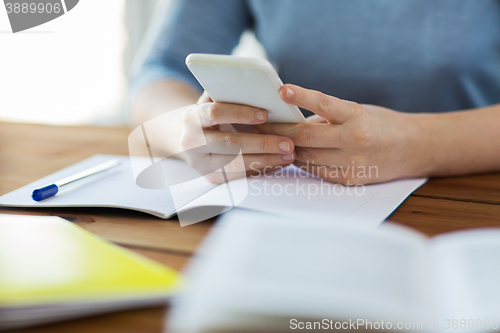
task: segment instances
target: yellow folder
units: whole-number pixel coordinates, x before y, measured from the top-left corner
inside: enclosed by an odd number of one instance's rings
[[[16,327],[103,312],[162,303],[180,289],[180,273],[140,255],[106,241],[65,220],[55,217],[42,217],[7,215],[0,215],[0,328]]]

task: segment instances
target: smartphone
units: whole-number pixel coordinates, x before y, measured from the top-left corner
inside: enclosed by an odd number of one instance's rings
[[[223,55],[192,53],[186,59],[186,65],[214,102],[221,102],[247,105],[268,110],[268,123],[306,123],[305,118],[298,107],[286,103],[280,98],[279,91],[283,83],[271,64],[266,59]]]

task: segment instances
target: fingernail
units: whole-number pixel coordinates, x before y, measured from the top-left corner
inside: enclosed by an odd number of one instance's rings
[[[288,152],[290,148],[290,146],[289,142],[283,142],[279,143],[279,148],[283,151]]]
[[[260,121],[265,120],[266,116],[265,111],[260,110],[255,113],[255,118]]]
[[[293,154],[285,154],[287,155],[283,155],[282,157],[284,161],[293,161]]]
[[[257,134],[259,134],[259,130],[257,128],[253,127],[250,129],[250,133]]]
[[[293,90],[289,88],[287,88],[285,96],[287,97],[285,98],[289,98],[289,99],[294,97],[294,93],[295,94]]]

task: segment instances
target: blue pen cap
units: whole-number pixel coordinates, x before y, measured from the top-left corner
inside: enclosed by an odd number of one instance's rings
[[[54,184],[51,184],[44,187],[37,189],[35,189],[32,193],[32,199],[36,201],[40,201],[45,199],[54,195],[58,192],[58,186]]]

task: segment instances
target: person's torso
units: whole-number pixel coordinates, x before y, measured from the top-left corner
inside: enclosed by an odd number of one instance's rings
[[[282,80],[355,102],[379,105],[406,112],[437,112],[471,108],[500,103],[500,0],[435,0],[431,1],[411,0],[248,0],[255,23],[256,35],[264,46],[272,63],[277,66]]]

